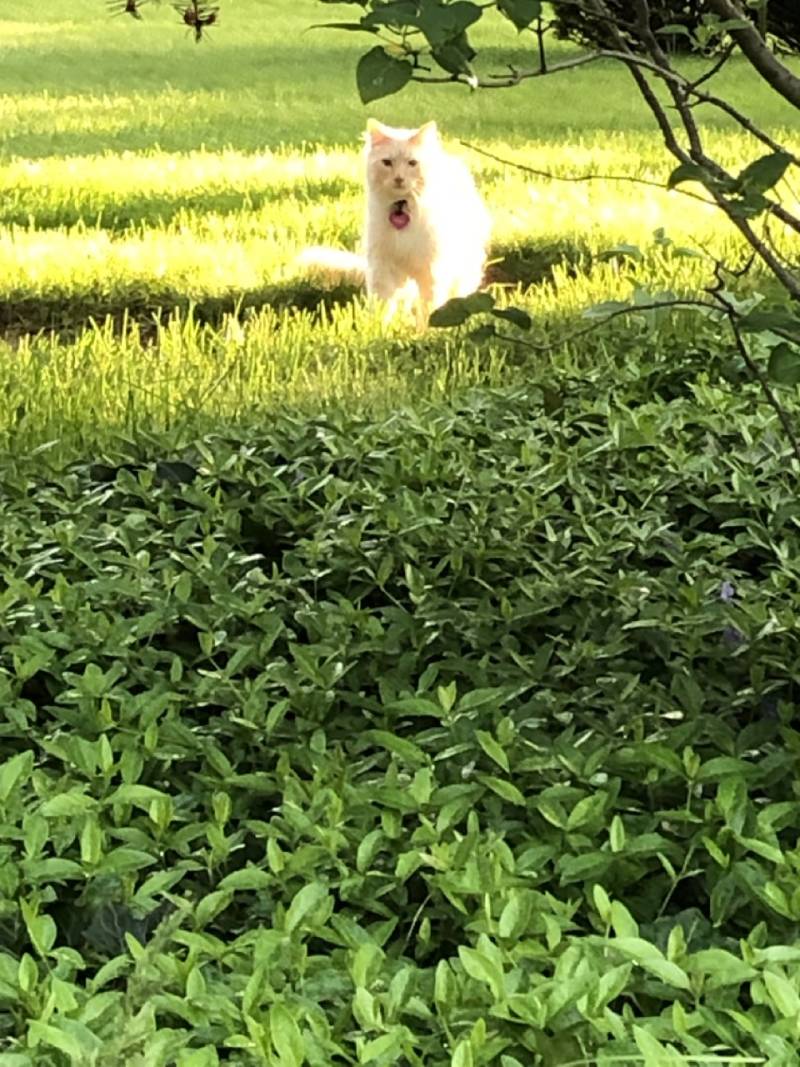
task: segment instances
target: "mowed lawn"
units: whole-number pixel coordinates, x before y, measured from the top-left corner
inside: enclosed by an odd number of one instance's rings
[[[21,441],[93,437],[119,425],[168,424],[187,412],[240,415],[287,402],[315,404],[333,398],[372,403],[530,377],[543,359],[438,333],[416,340],[402,326],[386,336],[376,316],[352,290],[338,289],[320,310],[319,284],[297,274],[295,255],[309,242],[354,247],[362,209],[359,139],[367,114],[401,126],[434,118],[477,173],[496,222],[491,277],[501,298],[524,304],[534,315],[539,338],[570,365],[616,359],[621,342],[600,338],[565,347],[559,340],[588,305],[629,294],[634,283],[675,290],[701,285],[708,279],[708,261],[683,254],[687,245],[736,260],[740,251],[735,236],[714,211],[680,194],[618,181],[561,182],[504,167],[457,143],[461,140],[561,177],[594,174],[665,180],[672,166],[624,71],[608,63],[530,82],[508,92],[473,93],[461,86],[413,87],[365,109],[355,92],[354,65],[368,38],[311,26],[348,15],[314,0],[241,0],[223,9],[221,24],[196,46],[169,5],[145,6],[143,21],[109,15],[100,0],[73,0],[36,7],[14,0],[3,11],[4,58],[0,73],[0,330],[0,386],[9,398],[0,429]],[[717,88],[795,144],[790,111],[733,64]],[[532,37],[519,36],[499,19],[480,32],[485,70],[532,61]],[[760,152],[723,117],[707,113],[711,144],[735,168]],[[620,244],[640,245],[646,254],[636,268],[597,257]],[[692,328],[678,317],[656,328],[674,337]],[[673,244],[653,236],[662,229]]]

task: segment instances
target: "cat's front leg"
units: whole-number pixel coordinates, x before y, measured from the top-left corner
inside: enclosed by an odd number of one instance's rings
[[[419,297],[417,304],[417,327],[420,331],[426,329],[431,312],[443,304],[452,296],[452,285],[450,279],[437,272],[435,266],[430,270],[423,273],[417,278]]]
[[[380,268],[368,268],[367,275],[367,294],[381,301],[386,305],[382,319],[384,326],[388,326],[394,318],[398,310],[408,299],[408,278],[382,264]]]

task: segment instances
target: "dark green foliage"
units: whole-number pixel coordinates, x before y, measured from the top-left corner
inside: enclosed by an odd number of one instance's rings
[[[665,47],[679,51],[688,49],[691,45],[691,35],[704,26],[710,16],[704,0],[648,0],[652,29],[660,35]],[[614,48],[616,39],[609,31],[607,21],[587,13],[579,0],[554,0],[554,22],[557,35],[562,38],[576,40],[588,45]],[[794,0],[767,0],[767,30],[786,46],[796,50],[800,47],[800,8]],[[636,22],[636,5],[633,0],[605,0],[606,7],[617,22],[629,44],[638,49],[642,46],[635,32],[631,32]],[[752,20],[759,24],[760,13],[756,5],[748,3],[745,7]]]
[[[57,471],[42,456],[3,459],[0,477],[0,689],[4,710],[0,767],[0,1043],[14,1065],[339,1064],[562,1066],[567,1062],[673,1064],[670,1054],[767,1056],[771,1065],[795,1063],[800,987],[796,693],[798,515],[796,484],[770,417],[741,380],[733,392],[667,365],[629,363],[610,396],[594,380],[477,397],[371,423],[338,413],[212,433],[178,454],[151,440]]]

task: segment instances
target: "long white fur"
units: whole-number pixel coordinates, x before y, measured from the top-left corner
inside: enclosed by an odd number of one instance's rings
[[[366,272],[366,261],[364,257],[349,251],[322,246],[312,246],[302,251],[297,259],[298,266],[310,269],[331,279],[340,279],[357,284],[365,282]]]
[[[324,274],[355,277],[363,270],[368,293],[386,302],[388,319],[399,304],[415,299],[418,326],[424,327],[431,311],[453,296],[466,296],[481,286],[491,225],[490,217],[467,167],[442,146],[435,123],[430,122],[417,129],[395,129],[369,119],[367,127],[366,160],[366,211],[362,258],[351,253],[323,248],[308,249],[300,259],[305,265],[320,269]],[[404,229],[396,229],[389,220],[392,204],[405,199],[410,220]]]

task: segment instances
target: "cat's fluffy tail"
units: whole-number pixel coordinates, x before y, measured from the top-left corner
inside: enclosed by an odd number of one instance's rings
[[[363,283],[365,276],[365,259],[353,252],[322,246],[316,246],[305,249],[296,260],[298,266],[305,270],[321,276],[330,281],[358,284]]]

